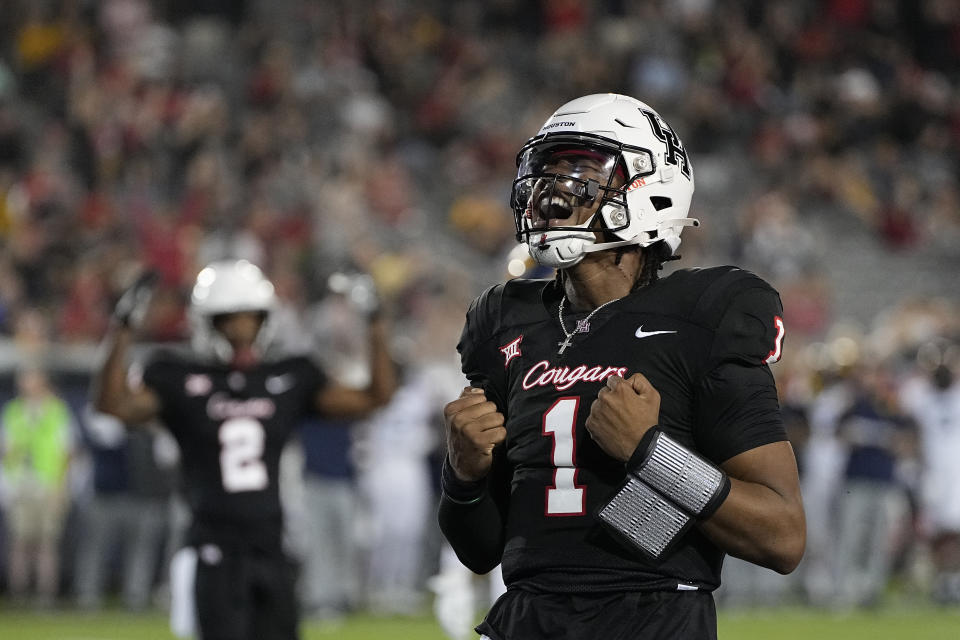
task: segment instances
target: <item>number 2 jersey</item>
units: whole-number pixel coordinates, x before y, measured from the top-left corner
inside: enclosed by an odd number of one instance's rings
[[[161,398],[160,419],[175,437],[180,447],[183,488],[193,515],[190,543],[197,544],[208,542],[233,543],[274,551],[279,550],[282,538],[282,514],[278,482],[281,453],[292,431],[306,414],[313,411],[315,395],[327,380],[322,370],[307,357],[297,356],[269,361],[241,371],[216,362],[199,360],[186,351],[162,348],[150,358],[144,370],[143,383]]]
[[[592,403],[608,377],[643,373],[661,395],[659,425],[666,433],[717,464],[748,450],[786,438],[769,363],[779,359],[784,333],[781,304],[776,290],[750,272],[730,267],[678,271],[597,311],[591,318],[564,310],[566,332],[575,332],[563,354],[558,351],[565,338],[557,314],[563,291],[557,281],[512,280],[487,290],[470,306],[459,346],[463,370],[473,386],[482,387],[506,419],[507,440],[495,450],[486,499],[497,505],[480,516],[482,505],[441,504],[441,526],[458,555],[471,568],[485,570],[497,562],[490,557],[500,552],[506,586],[540,592],[608,592],[692,589],[712,590],[719,585],[723,553],[694,526],[664,559],[653,561],[617,541],[601,527],[596,515],[626,479],[625,466],[602,451],[584,428]]]

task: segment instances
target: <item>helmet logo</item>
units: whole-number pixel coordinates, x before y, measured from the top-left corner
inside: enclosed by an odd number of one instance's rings
[[[648,110],[640,109],[647,119],[655,136],[666,145],[665,162],[679,167],[682,173],[689,179],[691,175],[689,158],[685,149],[679,138],[668,124],[657,114]]]

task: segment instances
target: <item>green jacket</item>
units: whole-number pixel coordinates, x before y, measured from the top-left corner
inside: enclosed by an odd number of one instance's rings
[[[22,398],[15,398],[5,405],[2,412],[3,456],[4,475],[10,480],[15,482],[29,472],[47,486],[57,486],[62,482],[69,461],[71,434],[71,417],[67,404],[52,395],[41,402],[38,410],[29,406]]]

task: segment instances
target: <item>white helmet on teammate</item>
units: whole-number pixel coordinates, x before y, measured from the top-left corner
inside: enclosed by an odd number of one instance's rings
[[[263,354],[273,340],[275,331],[271,316],[276,307],[276,298],[273,285],[256,265],[244,259],[215,261],[203,268],[199,273],[192,291],[188,315],[192,331],[192,345],[195,351],[202,355],[211,356],[224,362],[230,362],[234,357],[233,348],[229,342],[214,326],[215,317],[222,315],[247,311],[262,312],[264,319],[253,346],[258,353]]]
[[[531,256],[540,265],[563,269],[578,264],[586,253],[631,245],[648,246],[663,240],[675,254],[683,227],[699,225],[699,221],[687,217],[694,188],[693,169],[683,144],[667,123],[649,105],[628,96],[615,94],[595,94],[578,98],[560,107],[517,154],[518,174],[511,193],[518,241],[528,243]],[[549,226],[550,218],[570,218],[573,208],[592,203],[597,198],[602,199],[595,215],[581,225]],[[597,244],[595,231],[603,230],[613,239]]]

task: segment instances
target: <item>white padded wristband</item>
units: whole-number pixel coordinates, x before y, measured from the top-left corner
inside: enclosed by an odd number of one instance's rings
[[[713,514],[729,493],[730,482],[725,472],[657,428],[647,449],[645,455],[637,468],[631,472],[649,486],[697,518],[706,518]]]
[[[648,486],[633,476],[628,475],[626,482],[617,493],[598,514],[601,521],[611,530],[628,543],[654,559],[659,559],[684,532],[693,521],[687,514]]]

